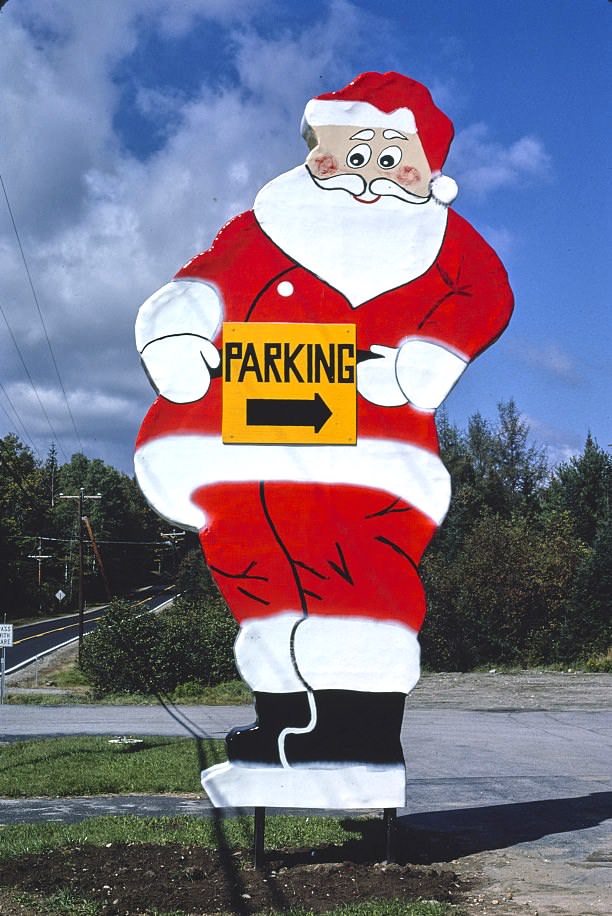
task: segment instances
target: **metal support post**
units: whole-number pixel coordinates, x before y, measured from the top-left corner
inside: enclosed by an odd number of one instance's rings
[[[264,864],[265,828],[265,807],[255,807],[254,814],[254,865],[257,870],[261,870]]]
[[[386,863],[391,864],[395,862],[395,840],[397,824],[397,808],[385,808],[383,814],[383,820],[385,839],[385,859]]]

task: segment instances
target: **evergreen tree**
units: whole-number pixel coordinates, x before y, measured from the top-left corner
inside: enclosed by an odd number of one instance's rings
[[[593,545],[599,527],[610,519],[610,502],[612,498],[612,457],[600,447],[589,432],[582,454],[557,467],[553,476],[548,494],[549,504],[569,511],[573,517],[577,536],[587,544]]]

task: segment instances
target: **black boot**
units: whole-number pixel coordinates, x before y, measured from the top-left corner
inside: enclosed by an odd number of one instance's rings
[[[334,690],[324,690],[314,692],[317,714],[316,727],[310,732],[299,735],[286,735],[284,746],[287,761],[290,765],[318,763],[329,764],[350,764],[403,765],[404,760],[400,737],[404,708],[405,695],[401,693],[380,693]]]
[[[253,724],[233,728],[226,737],[227,758],[232,762],[252,764],[262,763],[279,765],[278,736],[285,727],[307,727],[311,717],[307,691],[301,691],[283,694],[256,692],[254,696],[257,719]]]

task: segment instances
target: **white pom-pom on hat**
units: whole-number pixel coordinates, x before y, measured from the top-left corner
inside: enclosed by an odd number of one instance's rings
[[[432,179],[430,186],[431,193],[434,199],[439,203],[445,206],[449,206],[456,198],[459,190],[456,182],[451,177],[439,174]]]

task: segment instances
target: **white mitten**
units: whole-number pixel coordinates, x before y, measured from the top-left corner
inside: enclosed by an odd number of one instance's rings
[[[167,284],[147,299],[140,308],[136,322],[136,343],[146,370],[153,385],[162,396],[177,403],[188,403],[199,399],[205,395],[210,383],[210,370],[219,367],[220,356],[212,341],[222,321],[222,306],[217,290],[207,283],[196,280],[176,280]]]
[[[140,355],[148,375],[157,391],[168,400],[178,403],[185,403],[197,400],[206,395],[210,382],[210,370],[218,367],[220,363],[220,353],[210,340],[193,334],[178,334],[157,339],[146,345]]]
[[[467,357],[461,357],[442,346],[428,341],[414,338],[405,341],[399,350],[395,366],[398,383],[412,404],[421,409],[430,410],[436,409],[440,405],[464,371],[468,362]]]
[[[397,406],[407,403],[408,399],[400,387],[396,375],[396,364],[398,349],[381,345],[372,345],[370,349],[376,356],[359,363],[357,367],[357,388],[359,393],[370,402],[382,406]]]

